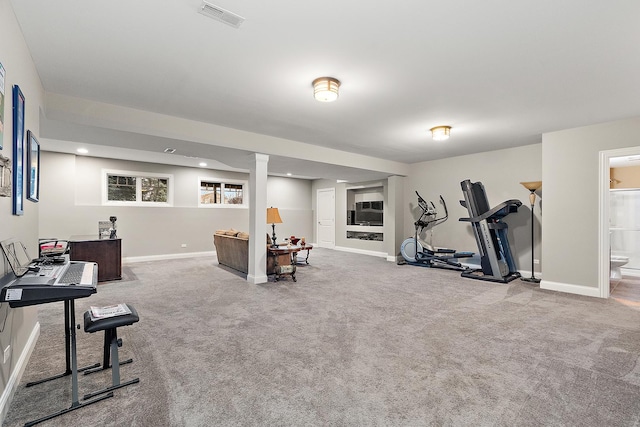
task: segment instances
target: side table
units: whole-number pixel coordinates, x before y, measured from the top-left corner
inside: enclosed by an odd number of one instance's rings
[[[308,262],[309,256],[309,251],[313,249],[313,245],[309,244],[305,244],[304,246],[297,244],[299,245],[293,246],[298,249],[293,255],[293,261],[296,265],[297,263],[297,258],[298,252],[306,250],[307,252],[306,257],[304,260],[307,265],[310,263]]]
[[[294,282],[297,281],[295,276],[296,270],[296,266],[294,262],[295,258],[295,254],[301,249],[299,247],[295,246],[290,247],[286,246],[280,246],[276,247],[269,247],[268,249],[270,253],[274,255],[275,267],[274,265],[275,277],[277,281],[283,276],[290,275]],[[290,255],[285,258],[289,260],[289,264],[282,264],[278,261],[282,259],[280,256],[283,255]]]

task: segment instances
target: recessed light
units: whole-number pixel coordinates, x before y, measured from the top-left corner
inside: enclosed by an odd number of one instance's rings
[[[292,173],[288,173],[285,175],[289,176],[292,176]]]
[[[88,149],[84,148],[79,148],[75,151],[77,151],[77,153],[83,154],[87,154],[89,152]]]
[[[199,165],[201,167],[206,167],[207,165],[208,164],[204,162],[200,162]]]

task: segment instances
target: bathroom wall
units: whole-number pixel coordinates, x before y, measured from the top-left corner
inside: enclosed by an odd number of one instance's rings
[[[640,189],[622,189],[620,190],[610,190],[610,220],[611,254],[629,257],[629,263],[624,266],[625,269],[637,270],[640,275]]]
[[[631,166],[627,167],[620,167],[610,168],[610,189],[635,188],[640,188],[640,166]]]

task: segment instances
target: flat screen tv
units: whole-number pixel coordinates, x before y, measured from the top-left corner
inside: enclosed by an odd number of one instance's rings
[[[355,221],[357,225],[383,226],[383,201],[370,201],[368,202],[356,202],[355,217]]]

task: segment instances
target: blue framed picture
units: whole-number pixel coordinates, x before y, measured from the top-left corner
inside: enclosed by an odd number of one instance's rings
[[[34,202],[39,202],[39,175],[40,153],[40,145],[32,131],[28,130],[27,133],[27,164],[26,162],[28,172],[27,187],[27,199]]]
[[[14,85],[13,90],[13,185],[13,215],[23,215],[24,211],[24,182],[23,178],[24,170],[24,139],[25,117],[25,99],[18,85]]]

